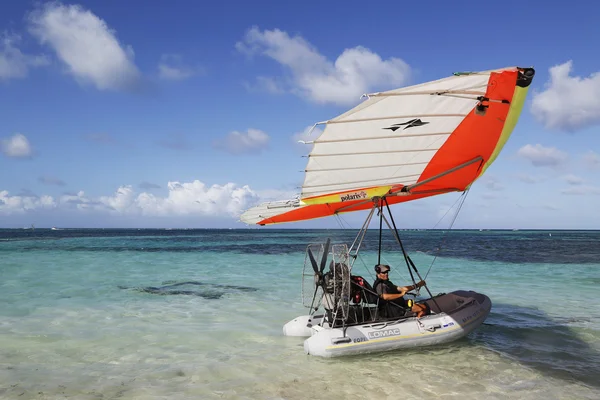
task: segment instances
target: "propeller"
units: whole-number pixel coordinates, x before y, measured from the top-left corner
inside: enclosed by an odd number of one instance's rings
[[[318,264],[313,253],[308,246],[308,255],[312,266],[315,273],[314,278],[315,289],[312,302],[314,305],[315,297],[319,287],[322,287],[325,294],[326,290],[326,286],[323,272],[325,268],[327,261],[331,239],[327,238],[323,251],[320,264]]]
[[[328,238],[325,244],[321,260],[320,266],[318,265],[313,253],[310,248],[307,249],[311,264],[316,275],[322,277],[326,264],[328,256],[330,244],[330,239]]]

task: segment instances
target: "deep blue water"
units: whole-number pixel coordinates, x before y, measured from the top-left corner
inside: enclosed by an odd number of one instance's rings
[[[299,230],[255,229],[217,230],[109,229],[76,229],[54,230],[45,229],[27,230],[0,230],[0,241],[20,241],[19,250],[51,250],[57,247],[69,251],[91,251],[188,252],[206,251],[272,255],[305,252],[307,241],[318,242],[330,238],[335,242],[351,243],[357,232],[353,230]],[[398,231],[407,252],[420,252],[433,255],[479,261],[495,261],[509,263],[532,263],[583,264],[600,262],[600,231],[532,231],[423,230],[419,231]],[[93,238],[113,239],[127,237],[127,241],[110,241],[94,246],[78,242],[58,243],[53,241],[58,239]],[[379,246],[379,235],[377,230],[369,230],[362,248],[374,252]],[[384,233],[382,240],[382,251],[395,251],[399,249],[397,242],[390,233]],[[13,248],[0,247],[0,251],[13,251]],[[258,234],[262,240],[255,240]]]

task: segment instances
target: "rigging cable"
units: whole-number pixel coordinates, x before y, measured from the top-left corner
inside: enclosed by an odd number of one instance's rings
[[[414,277],[413,273],[411,269],[411,263],[412,265],[413,269],[414,267],[416,272],[416,268],[408,256],[405,250],[401,240],[392,214],[388,203],[387,198],[384,197],[384,201],[389,214],[397,238],[404,256],[405,262],[406,262],[407,268],[410,274],[412,282],[416,285],[416,281]],[[381,233],[381,226],[380,228],[380,235]]]
[[[378,260],[377,265],[380,265],[381,261],[382,240],[382,232],[383,212],[383,208],[381,204],[379,206],[380,221],[379,228],[379,243],[378,256]]]
[[[440,253],[442,248],[445,243],[447,236],[449,232],[452,228],[463,205],[465,201],[470,190],[470,186],[468,189],[464,191],[462,195],[457,200],[452,207],[451,206],[448,210],[436,224],[432,229],[433,229],[445,218],[448,213],[456,204],[456,203],[460,201],[460,203],[450,225],[449,229],[443,234],[442,240],[432,261],[430,266],[425,275],[424,280],[426,279],[432,268],[436,260]]]

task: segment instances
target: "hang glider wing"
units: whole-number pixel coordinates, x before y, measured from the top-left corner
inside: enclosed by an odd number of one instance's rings
[[[466,190],[495,160],[510,136],[517,122],[535,72],[532,68],[511,67],[491,71],[458,73],[446,78],[417,85],[368,95],[368,99],[352,109],[326,122],[323,133],[311,143],[314,147],[309,154],[303,185],[299,198],[287,201],[264,203],[248,210],[240,217],[243,222],[262,225],[291,222],[372,208],[372,198],[385,196],[389,204],[399,203],[450,192]]]

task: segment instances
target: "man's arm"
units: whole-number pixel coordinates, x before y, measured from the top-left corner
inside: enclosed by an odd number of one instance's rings
[[[421,281],[415,284],[410,286],[398,287],[397,288],[402,294],[402,296],[408,292],[417,288],[425,285],[425,281],[421,280]]]
[[[401,293],[397,294],[391,294],[385,293],[381,295],[382,298],[387,301],[392,300],[394,300],[403,296],[407,292],[402,292],[401,290]],[[397,288],[400,289],[402,288]]]

